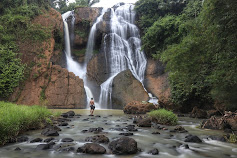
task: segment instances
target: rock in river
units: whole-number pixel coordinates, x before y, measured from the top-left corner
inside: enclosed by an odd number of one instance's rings
[[[120,155],[133,154],[137,153],[138,149],[137,147],[137,143],[134,139],[127,137],[122,137],[118,139],[113,141],[109,144],[109,148],[112,152],[113,154]]]
[[[94,143],[87,143],[81,147],[78,148],[77,151],[78,152],[86,153],[91,154],[104,154],[106,151],[106,149],[102,146],[98,144]]]

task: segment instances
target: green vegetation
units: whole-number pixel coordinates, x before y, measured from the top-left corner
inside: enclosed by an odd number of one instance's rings
[[[17,59],[17,54],[12,51],[11,49],[6,46],[0,45],[0,98],[5,98],[14,91],[12,90],[19,85],[20,81],[22,81],[24,77],[24,73],[25,65],[22,64],[20,59],[18,57]]]
[[[208,1],[192,0],[184,5],[177,1],[173,0],[141,0],[136,3],[136,9],[140,16],[139,25],[143,31],[144,36],[142,38],[143,48],[148,55],[160,60],[164,62],[166,66],[166,70],[169,74],[169,80],[171,88],[172,98],[172,102],[186,109],[191,110],[194,105],[203,108],[212,105],[216,102],[224,103],[228,110],[236,110],[237,94],[237,60],[236,56],[237,46],[237,33],[232,31],[237,29],[237,9],[237,2],[230,0],[225,1],[217,0]],[[178,7],[176,11],[172,10],[174,3]],[[153,9],[148,9],[153,7]]]
[[[163,109],[158,109],[160,110],[155,110],[148,113],[149,116],[153,118],[152,119],[156,120],[157,122],[157,123],[161,124],[170,125],[176,125],[178,121],[178,118],[176,114],[175,114],[171,111]]]
[[[229,139],[226,135],[225,138],[229,143],[237,143],[237,135],[233,134],[230,134],[229,137]]]
[[[20,59],[21,55],[20,53],[25,53],[23,52],[19,52],[18,45],[20,43],[29,42],[32,44],[39,44],[44,41],[50,38],[51,34],[51,29],[40,25],[32,23],[33,19],[37,16],[48,11],[50,4],[48,0],[4,0],[0,2],[0,65],[0,98],[5,99],[12,93],[14,88],[18,86],[21,81],[23,81],[25,75],[29,74],[30,67],[30,63],[28,67],[26,65],[22,64]],[[46,58],[42,53],[43,51],[43,47],[39,52],[35,52],[39,58]],[[56,41],[56,44],[63,41],[58,38],[59,40]],[[57,31],[54,36],[59,36]]]
[[[18,105],[10,103],[2,102],[1,100],[0,105],[0,145],[2,145],[6,143],[6,142],[10,140],[14,140],[21,132],[31,129],[35,128],[38,129],[43,127],[43,126],[46,122],[46,120],[50,120],[50,118],[52,114],[47,108],[39,106],[30,106]]]

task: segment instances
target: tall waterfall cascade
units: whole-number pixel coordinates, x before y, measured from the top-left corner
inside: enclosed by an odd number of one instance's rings
[[[99,22],[103,21],[103,17],[106,12],[111,14],[109,24],[109,30],[102,39],[104,39],[102,51],[105,53],[106,67],[108,71],[109,76],[105,82],[100,85],[100,91],[99,100],[96,104],[96,109],[108,109],[112,108],[111,101],[112,103],[111,93],[112,95],[112,85],[114,77],[121,72],[128,69],[130,70],[135,78],[143,84],[145,71],[147,62],[144,52],[141,49],[141,41],[138,28],[135,24],[135,16],[134,5],[130,4],[126,4],[113,8],[103,8],[100,15],[96,20],[91,28],[87,44],[87,48],[85,56],[85,60],[83,64],[79,64],[79,63],[73,60],[71,53],[71,46],[73,42],[69,42],[74,40],[74,34],[69,34],[68,24],[67,21],[68,17],[72,17],[71,24],[72,25],[71,29],[74,29],[74,21],[75,23],[74,11],[70,11],[63,14],[62,16],[64,24],[65,44],[65,51],[68,71],[73,72],[77,76],[83,79],[84,83],[84,87],[86,92],[87,98],[87,102],[89,102],[90,98],[93,98],[93,94],[89,87],[89,83],[87,79],[86,73],[87,69],[87,64],[92,57],[96,38],[97,26]],[[150,101],[154,102],[154,98],[150,93],[149,95],[151,99]],[[89,105],[86,106],[89,108]]]
[[[109,33],[105,35],[104,40],[104,51],[106,54],[106,64],[110,72],[110,76],[105,82],[101,84],[101,88],[99,104],[103,107],[112,108],[111,101],[112,87],[112,83],[115,76],[119,73],[125,70],[129,69],[132,73],[136,79],[143,83],[144,77],[147,61],[143,51],[141,51],[141,41],[139,33],[139,30],[135,24],[135,16],[134,5],[130,4],[127,4],[120,6],[115,9],[111,8],[110,31]]]

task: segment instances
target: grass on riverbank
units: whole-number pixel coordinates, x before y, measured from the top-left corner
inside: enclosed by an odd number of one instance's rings
[[[36,106],[30,106],[18,105],[10,103],[0,101],[0,145],[4,145],[7,141],[13,139],[20,133],[27,130],[32,129],[38,129],[43,127],[44,123],[50,120],[50,116],[52,116],[52,114],[46,107]]]
[[[155,110],[148,113],[149,116],[153,118],[151,119],[158,121],[156,122],[160,124],[171,125],[177,125],[178,119],[177,115],[175,114],[171,111],[170,111],[163,109],[158,109],[160,110]]]

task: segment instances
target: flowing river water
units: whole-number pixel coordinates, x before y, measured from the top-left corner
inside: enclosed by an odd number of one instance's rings
[[[207,139],[208,136],[213,135],[217,136],[223,134],[221,131],[207,130],[197,128],[200,124],[202,120],[185,117],[179,117],[179,125],[183,126],[189,133],[171,133],[170,130],[174,129],[174,126],[162,126],[169,130],[159,130],[154,127],[149,128],[135,127],[139,131],[133,131],[134,135],[128,137],[135,139],[137,142],[138,146],[142,151],[134,155],[119,156],[107,153],[103,155],[93,155],[78,153],[76,151],[68,152],[62,152],[52,149],[42,151],[36,150],[37,145],[44,143],[30,143],[29,141],[34,138],[41,138],[45,139],[48,138],[40,134],[42,130],[31,131],[24,133],[24,135],[30,137],[28,142],[10,144],[0,148],[0,158],[61,158],[70,157],[74,158],[78,157],[95,158],[101,157],[102,158],[118,157],[127,158],[150,158],[154,157],[167,158],[218,158],[222,158],[237,157],[237,144],[228,143]],[[103,132],[111,141],[122,136],[120,135],[121,131],[117,131],[111,128],[120,128],[133,124],[132,115],[125,115],[122,110],[96,110],[93,117],[88,116],[89,110],[74,110],[76,114],[80,114],[82,116],[76,116],[70,121],[68,126],[60,127],[63,130],[59,132],[59,136],[55,137],[58,141],[56,145],[61,143],[61,138],[70,138],[74,139],[73,146],[76,149],[86,143],[85,138],[87,137],[97,135],[92,133],[83,133],[82,130],[87,130],[90,128],[95,128],[100,127],[104,128]],[[188,134],[196,135],[204,142],[200,143],[188,143],[183,141]],[[153,148],[157,148],[159,151],[159,155],[150,155],[146,153]],[[59,111],[66,112],[67,110],[58,109],[52,111]],[[21,151],[15,151],[15,147],[20,147]],[[100,144],[104,146],[108,152],[108,145]],[[189,149],[185,149],[184,144],[188,144]],[[160,132],[160,134],[153,135],[152,132]]]

